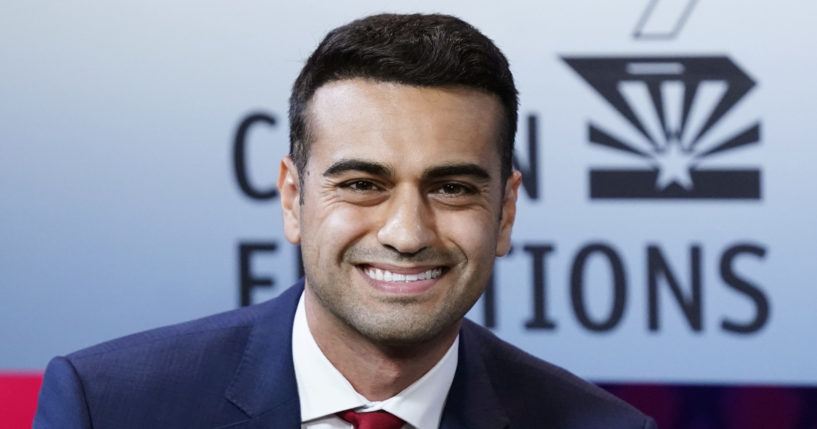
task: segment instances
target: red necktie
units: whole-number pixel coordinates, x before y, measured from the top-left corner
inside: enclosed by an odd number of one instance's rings
[[[404,421],[397,417],[385,411],[378,411],[362,413],[358,413],[351,410],[345,410],[336,414],[344,420],[353,424],[355,429],[398,429],[402,428]]]

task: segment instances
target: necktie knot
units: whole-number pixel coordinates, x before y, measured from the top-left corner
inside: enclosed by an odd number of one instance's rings
[[[398,429],[402,428],[404,421],[397,417],[385,411],[377,411],[362,413],[358,413],[352,410],[348,410],[337,413],[339,417],[348,422],[353,424],[355,429]]]

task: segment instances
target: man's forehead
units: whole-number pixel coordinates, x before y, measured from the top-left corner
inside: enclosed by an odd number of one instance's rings
[[[336,146],[337,141],[351,138],[380,139],[381,145],[392,144],[405,138],[417,137],[418,140],[435,139],[441,144],[459,140],[459,149],[467,150],[488,140],[495,149],[492,155],[499,154],[504,116],[500,100],[496,95],[477,89],[460,86],[429,87],[360,78],[336,80],[321,86],[311,98],[307,111],[307,119],[310,145],[329,142],[331,146]],[[438,148],[432,146],[425,149],[433,151]]]
[[[497,97],[481,91],[460,87],[421,87],[390,82],[383,82],[361,79],[351,79],[330,83],[320,88],[314,96],[309,108],[310,141],[314,144],[353,151],[360,145],[367,145],[368,150],[381,151],[384,145],[401,145],[423,147],[426,151],[446,155],[445,150],[478,151],[483,146],[498,147],[500,122],[502,110]]]

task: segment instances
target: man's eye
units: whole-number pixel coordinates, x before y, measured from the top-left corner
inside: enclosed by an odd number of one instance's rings
[[[344,188],[359,192],[372,191],[379,189],[377,185],[370,181],[364,180],[354,180],[345,183],[341,186]]]
[[[462,184],[454,183],[447,183],[438,188],[437,193],[447,196],[453,196],[466,195],[475,193],[474,189],[468,186]]]

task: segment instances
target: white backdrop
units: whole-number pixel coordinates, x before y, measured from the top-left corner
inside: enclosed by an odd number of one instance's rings
[[[127,333],[234,308],[239,304],[239,244],[274,243],[276,250],[251,253],[248,274],[253,278],[271,277],[275,285],[251,292],[254,302],[278,294],[297,277],[295,252],[282,238],[278,199],[254,200],[239,188],[232,157],[238,125],[253,112],[273,116],[277,124],[254,123],[245,135],[247,176],[252,187],[267,188],[276,178],[278,160],[288,150],[286,112],[289,88],[305,59],[327,31],[354,18],[381,11],[452,13],[466,19],[493,39],[508,56],[521,94],[518,160],[529,176],[522,194],[512,254],[498,262],[491,317],[482,301],[469,315],[479,323],[493,317],[494,332],[530,352],[598,381],[709,382],[817,384],[817,312],[815,199],[817,136],[812,118],[817,110],[817,62],[813,54],[817,8],[814,2],[679,1],[447,2],[416,1],[387,7],[380,2],[143,1],[4,2],[0,12],[0,369],[42,369],[50,357]],[[589,142],[589,124],[648,152],[647,140],[564,59],[585,58],[596,62],[595,77],[611,79],[653,138],[663,144],[645,79],[662,78],[663,105],[677,120],[684,92],[699,83],[689,122],[708,117],[734,74],[718,75],[713,57],[733,63],[754,84],[702,138],[699,153],[756,124],[759,136],[747,145],[695,161],[695,170],[753,170],[758,174],[757,198],[591,198],[591,170],[662,168],[667,192],[688,197],[707,183],[707,177],[685,178],[685,170]],[[624,80],[599,58],[625,59],[630,75]],[[613,265],[620,261],[619,318],[615,315]],[[708,57],[700,74],[694,75],[690,57]],[[534,171],[527,141],[532,133],[538,145]],[[538,181],[538,196],[531,198],[532,176]],[[724,321],[752,332],[724,329]],[[658,299],[650,305],[650,278]],[[696,276],[701,295],[691,298]],[[535,134],[528,126],[528,116],[536,118]],[[538,264],[543,282],[533,281]],[[650,307],[658,314],[651,328]],[[541,285],[543,301],[533,292]]]

